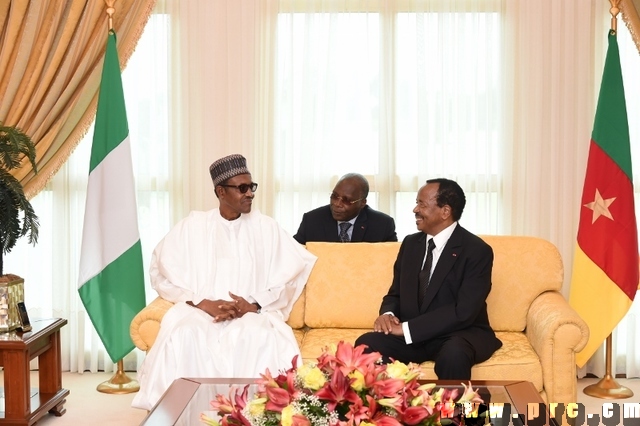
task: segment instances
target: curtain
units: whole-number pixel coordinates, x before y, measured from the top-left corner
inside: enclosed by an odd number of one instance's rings
[[[169,48],[171,52],[170,75],[170,132],[172,143],[171,170],[173,191],[172,208],[172,221],[177,221],[187,214],[189,210],[201,210],[213,208],[216,202],[208,170],[209,165],[218,158],[235,153],[246,155],[256,181],[261,182],[258,199],[263,203],[270,195],[263,183],[272,172],[268,161],[264,162],[254,154],[264,142],[268,144],[269,130],[273,125],[271,110],[272,70],[268,65],[271,61],[274,28],[269,16],[277,12],[277,2],[248,0],[194,1],[159,0],[157,8],[169,16],[172,35]],[[259,203],[258,207],[264,209],[264,205]]]
[[[143,254],[147,266],[154,246],[173,224],[192,210],[208,209],[216,205],[208,173],[209,164],[223,155],[240,152],[246,156],[255,181],[260,184],[253,206],[274,217],[289,233],[295,233],[303,213],[328,202],[328,196],[340,175],[354,171],[368,176],[371,188],[368,204],[395,217],[400,239],[415,231],[412,211],[417,190],[426,178],[445,176],[461,182],[469,200],[460,223],[474,233],[528,235],[548,239],[560,249],[566,267],[564,293],[567,297],[588,148],[606,49],[606,35],[610,24],[609,3],[598,0],[479,1],[437,0],[272,0],[254,1],[158,0],[154,15],[123,76],[130,126],[140,125],[139,134],[132,133]],[[41,216],[53,230],[29,255],[30,275],[50,261],[55,284],[54,303],[39,302],[42,311],[73,319],[63,332],[64,356],[73,370],[111,368],[77,300],[77,262],[85,176],[76,178],[70,167],[64,167],[38,199],[50,197],[51,215]],[[640,361],[635,334],[638,316],[629,314],[616,332],[616,371],[637,378]],[[633,42],[623,46],[624,25],[619,25],[630,125],[638,126],[631,117],[640,113],[637,55]],[[29,279],[27,301],[40,297],[46,278]],[[631,129],[634,162],[640,165],[638,130]],[[581,374],[600,371],[603,357],[600,353]],[[135,369],[144,355],[135,352],[125,360],[125,367]],[[129,74],[138,55],[142,58],[138,77]],[[154,92],[156,97],[136,100],[140,92]],[[150,76],[165,69],[166,77]],[[141,111],[138,118],[132,117],[132,108]],[[156,295],[148,288],[147,299]]]
[[[17,273],[25,279],[25,302],[31,318],[62,317],[69,322],[61,331],[61,354],[63,371],[114,371],[115,367],[104,350],[103,346],[86,313],[78,294],[78,272],[93,129],[92,124],[68,160],[31,201],[41,223],[38,245],[32,246],[23,238],[5,259],[6,271]],[[132,149],[139,218],[139,227],[146,271],[155,244],[169,228],[169,188],[168,165],[170,156],[168,138],[168,47],[169,28],[167,16],[157,12],[150,19],[123,73],[123,82]],[[137,349],[125,358],[125,369],[135,370],[144,357]],[[154,298],[153,293],[147,283],[148,302]],[[102,43],[107,37],[106,26],[99,37]]]
[[[34,175],[31,165],[25,157],[21,169],[16,169],[14,175],[21,183],[28,199],[40,191],[66,160],[90,125],[95,111],[101,66],[105,48],[107,27],[106,2],[85,0],[29,1],[0,0],[0,122],[19,127],[32,138],[36,146],[36,160],[39,173]],[[118,46],[121,60],[125,64],[132,52],[152,9],[154,0],[123,0],[118,3],[112,22],[119,37]]]
[[[500,153],[504,139],[501,58],[499,46],[502,36],[502,2],[491,0],[472,2],[410,1],[327,1],[303,2],[282,0],[278,20],[277,58],[275,99],[276,123],[272,146],[262,148],[274,155],[273,167],[276,180],[274,214],[289,231],[294,232],[304,212],[327,203],[331,190],[341,175],[357,171],[368,178],[370,185],[368,204],[395,217],[400,238],[416,231],[412,214],[417,189],[429,177],[448,177],[457,180],[467,191],[468,204],[462,220],[463,225],[480,233],[492,234],[504,232],[500,219],[498,200],[503,178]]]
[[[619,3],[619,7],[624,21],[639,52],[640,52],[640,17],[639,13],[640,9],[640,0],[621,0]]]
[[[563,294],[568,295],[581,192],[610,19],[607,2],[562,1],[511,2],[493,1],[312,1],[281,0],[278,21],[275,82],[275,125],[272,147],[262,145],[263,153],[273,155],[273,172],[275,179],[273,215],[293,234],[304,212],[328,202],[327,197],[340,175],[352,171],[366,174],[372,187],[368,203],[396,217],[400,239],[415,230],[412,211],[416,190],[427,177],[445,176],[458,180],[466,191],[468,203],[460,223],[475,233],[529,235],[551,240],[562,253],[566,270]],[[637,378],[639,361],[636,339],[637,316],[632,310],[620,327],[616,348],[617,372]],[[636,76],[630,57],[628,63],[630,111],[639,111]],[[603,354],[597,355],[582,373],[603,374]],[[629,35],[620,24],[621,38]]]

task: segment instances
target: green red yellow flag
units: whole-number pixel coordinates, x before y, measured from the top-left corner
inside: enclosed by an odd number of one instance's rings
[[[611,30],[608,37],[608,47],[590,145],[580,209],[580,215],[569,300],[570,304],[587,323],[590,330],[589,341],[583,350],[577,354],[576,362],[579,367],[583,366],[612,332],[631,306],[635,296],[639,281],[637,225],[635,215],[629,132],[625,99],[618,45],[615,32]]]

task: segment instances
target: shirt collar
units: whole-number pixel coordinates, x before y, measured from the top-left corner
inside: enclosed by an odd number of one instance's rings
[[[348,222],[346,223],[351,223],[352,227],[354,225],[356,220],[357,220],[358,215],[356,216],[350,220],[346,221],[338,221],[338,224]]]
[[[426,238],[427,243],[430,238],[433,238],[436,250],[440,251],[446,244],[451,236],[456,227],[458,223],[457,221],[446,228],[434,236],[427,234],[427,240]]]

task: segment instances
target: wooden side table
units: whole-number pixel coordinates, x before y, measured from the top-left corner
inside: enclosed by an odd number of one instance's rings
[[[4,417],[0,417],[0,425],[8,424],[15,425],[31,425],[49,412],[57,416],[63,415],[66,411],[63,406],[70,391],[62,388],[62,379],[60,347],[60,329],[67,324],[67,319],[45,319],[32,321],[32,332],[12,332],[0,334],[0,366],[4,366],[4,380],[5,408]],[[30,376],[30,361],[38,356],[39,370],[39,390],[31,397]]]

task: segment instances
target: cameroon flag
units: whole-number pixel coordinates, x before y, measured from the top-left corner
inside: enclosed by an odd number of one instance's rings
[[[611,30],[608,37],[608,48],[590,144],[586,174],[581,201],[579,225],[574,260],[569,303],[587,323],[590,329],[590,336],[587,345],[577,356],[576,362],[579,367],[583,366],[626,314],[635,296],[639,281],[638,247],[628,123],[618,46],[615,31]]]

